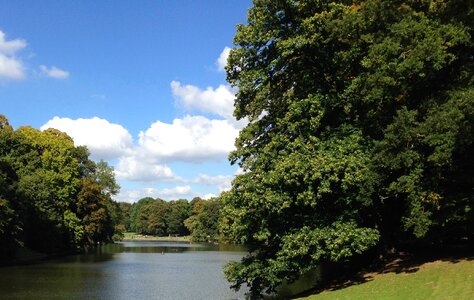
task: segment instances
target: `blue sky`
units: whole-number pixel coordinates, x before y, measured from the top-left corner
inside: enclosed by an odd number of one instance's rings
[[[222,68],[238,23],[245,23],[247,10],[252,5],[250,0],[175,1],[2,1],[0,5],[0,114],[5,114],[15,128],[27,124],[39,129],[54,127],[70,134],[78,145],[88,145],[94,160],[105,159],[116,168],[116,176],[123,189],[115,200],[133,202],[145,196],[159,197],[165,199],[190,198],[197,196],[208,197],[228,188],[231,180],[238,170],[227,162],[227,154],[233,147],[233,140],[246,121],[238,122],[231,116],[234,91],[227,85]]]

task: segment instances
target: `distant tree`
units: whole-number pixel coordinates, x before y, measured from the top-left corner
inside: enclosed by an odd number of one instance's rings
[[[131,216],[132,204],[125,202],[118,202],[120,214],[119,223],[120,225],[121,223],[124,227],[126,231],[131,231],[131,220],[130,222]]]
[[[221,217],[222,201],[218,198],[213,199],[199,201],[199,210],[196,215],[195,213],[183,222],[190,232],[192,240],[203,242],[216,241],[220,239],[219,230],[219,221]]]
[[[190,204],[187,200],[181,199],[180,200],[172,201],[168,202],[168,211],[166,219],[167,227],[167,233],[173,235],[179,235],[181,236],[189,234],[189,230],[185,227],[184,222],[190,215],[190,208],[191,208]]]
[[[150,197],[146,197],[139,200],[135,203],[132,205],[130,215],[130,227],[132,231],[137,232],[138,232],[137,227],[137,220],[139,211],[141,210],[143,206],[153,203],[156,200]]]
[[[164,201],[159,199],[145,205],[140,208],[137,214],[136,229],[138,233],[143,234],[155,235],[159,236],[163,236],[167,234],[167,225],[166,221],[169,210],[168,204]]]

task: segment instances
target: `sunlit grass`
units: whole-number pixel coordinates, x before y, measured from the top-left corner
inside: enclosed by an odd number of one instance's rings
[[[302,299],[310,300],[339,299],[361,299],[365,300],[378,299],[474,299],[474,260],[470,259],[464,259],[460,260],[447,260],[431,262],[409,268],[394,270],[390,270],[385,273],[371,273],[365,274],[362,283],[349,283],[348,287],[338,289],[337,287],[332,289],[325,290],[320,293]]]

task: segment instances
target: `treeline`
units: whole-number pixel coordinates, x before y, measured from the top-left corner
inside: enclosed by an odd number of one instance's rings
[[[168,202],[161,199],[154,199],[150,197],[146,197],[132,204],[121,202],[119,205],[122,218],[120,219],[121,224],[125,230],[147,235],[168,236],[183,236],[190,235],[192,240],[206,242],[220,240],[218,226],[221,215],[222,203],[218,198],[207,200],[196,197],[190,201],[183,199]]]
[[[18,249],[22,247],[45,254],[60,254],[81,251],[120,237],[124,229],[118,222],[122,217],[119,205],[110,197],[120,190],[114,178],[113,169],[103,161],[96,163],[90,160],[88,148],[81,146],[75,147],[72,139],[66,134],[55,129],[41,131],[26,125],[14,130],[5,116],[0,115],[0,261],[13,259]]]

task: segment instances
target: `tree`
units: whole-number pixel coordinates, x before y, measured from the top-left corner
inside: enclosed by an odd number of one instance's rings
[[[167,203],[163,200],[157,199],[150,203],[143,206],[138,210],[136,224],[136,229],[138,233],[152,235],[163,236],[167,234],[167,225],[166,221],[169,210]]]
[[[250,253],[241,262],[229,264],[224,272],[235,288],[247,283],[254,295],[272,291],[285,280],[291,281],[323,262],[345,261],[377,245],[382,249],[394,247],[407,242],[428,242],[473,237],[473,170],[474,104],[473,6],[466,1],[324,1],[320,0],[292,1],[255,0],[248,14],[248,24],[238,26],[226,68],[228,82],[237,89],[234,114],[238,119],[247,118],[250,122],[240,133],[230,159],[245,171],[233,181],[231,190],[222,196],[225,203],[221,225],[224,235],[232,241],[248,244]]]
[[[139,200],[135,203],[132,206],[130,214],[130,226],[132,231],[138,232],[137,227],[137,220],[139,211],[141,210],[143,206],[153,203],[155,200],[150,197],[146,197]]]
[[[189,234],[189,230],[185,227],[184,222],[190,215],[190,203],[184,199],[179,199],[181,200],[171,201],[167,203],[169,208],[168,213],[166,218],[167,228],[167,233],[171,235],[179,235],[181,236]]]
[[[89,159],[89,153],[86,147],[74,147],[73,139],[66,134],[55,129],[40,131],[29,126],[23,126],[15,130],[10,126],[6,117],[0,115],[0,242],[0,259],[11,259],[14,255],[16,248],[23,247],[48,254],[76,252],[94,244],[110,241],[118,218],[116,205],[110,196],[119,189],[113,176],[113,170],[104,161],[97,165]]]
[[[196,205],[198,209],[194,214],[184,221],[184,225],[187,227],[191,234],[192,241],[205,242],[216,241],[220,240],[219,227],[219,221],[221,217],[222,201],[218,198],[207,200],[203,200],[194,203],[200,203]]]
[[[118,203],[119,207],[119,211],[120,213],[119,220],[119,224],[122,224],[124,227],[126,231],[131,231],[131,225],[130,220],[131,218],[130,213],[131,215],[132,204],[125,202],[120,202]]]

